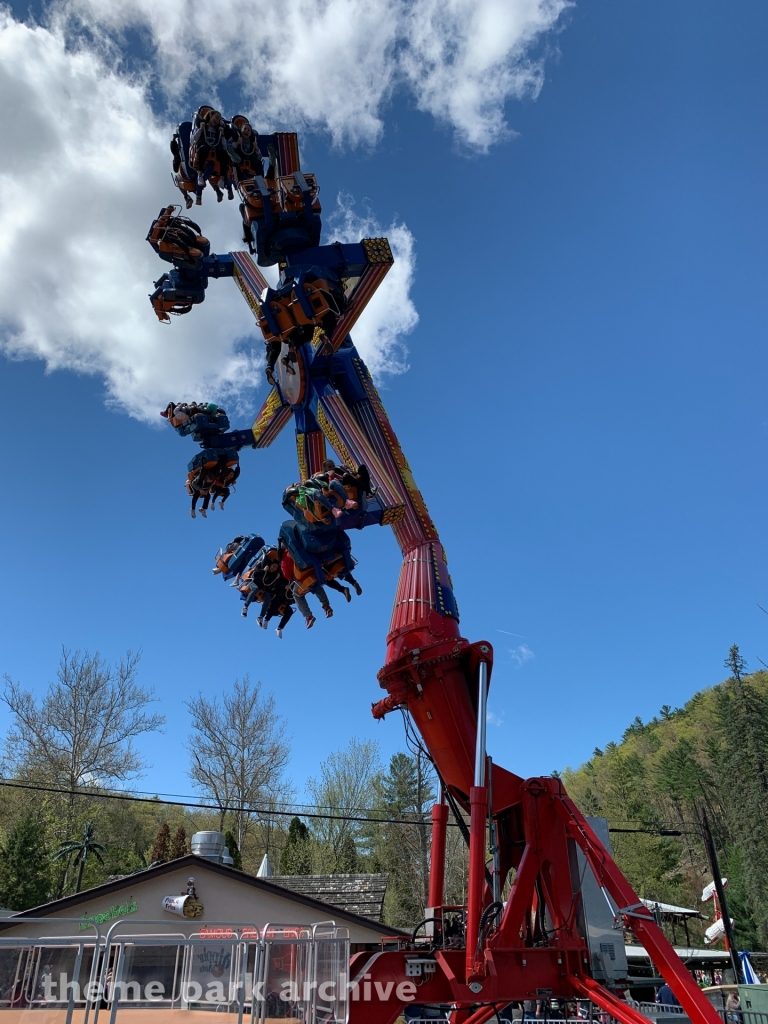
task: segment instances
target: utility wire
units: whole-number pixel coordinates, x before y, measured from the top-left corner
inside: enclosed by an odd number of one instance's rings
[[[47,793],[54,793],[67,796],[82,796],[90,798],[125,801],[161,805],[179,806],[204,811],[223,811],[259,814],[265,816],[303,817],[329,820],[352,821],[368,823],[416,825],[423,824],[427,819],[423,816],[411,819],[401,819],[341,814],[333,814],[292,810],[278,810],[264,807],[196,803],[192,800],[171,800],[154,797],[142,797],[131,794],[108,792],[100,792],[84,789],[73,790],[61,787],[44,786],[4,779],[0,779],[0,786]]]
[[[315,819],[347,821],[376,824],[422,825],[429,822],[426,815],[409,819],[375,817],[358,815],[311,812],[295,809],[281,810],[245,805],[241,806],[197,803],[193,800],[179,800],[161,799],[157,796],[145,797],[125,793],[101,792],[85,789],[69,789],[62,787],[44,786],[0,778],[0,786],[36,792],[51,793],[72,797],[80,796],[94,799],[117,800],[156,805],[176,806],[203,811],[217,811],[249,813],[265,816],[302,817]],[[634,833],[667,836],[679,836],[684,834],[679,830],[647,826],[643,828],[631,828],[609,827],[608,831],[612,833]],[[456,820],[446,822],[447,827],[458,827],[468,842],[468,830],[461,817],[459,809],[449,791],[445,789],[446,795]],[[301,805],[306,806],[323,806],[319,805]]]

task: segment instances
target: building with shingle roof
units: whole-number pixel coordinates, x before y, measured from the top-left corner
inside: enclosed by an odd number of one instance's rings
[[[324,903],[344,911],[375,922],[382,922],[388,878],[387,873],[360,874],[356,873],[342,873],[319,875],[273,875],[268,879],[271,883],[288,889],[295,893]]]

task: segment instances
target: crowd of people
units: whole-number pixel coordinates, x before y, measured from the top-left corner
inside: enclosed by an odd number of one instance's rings
[[[276,633],[279,639],[296,610],[304,617],[306,628],[313,628],[317,618],[309,603],[310,594],[317,599],[326,618],[334,615],[327,590],[340,593],[347,603],[352,600],[352,592],[360,596],[363,589],[350,570],[354,564],[345,534],[339,528],[338,519],[346,513],[364,513],[372,489],[368,469],[362,464],[354,470],[326,459],[320,470],[302,483],[291,485],[284,493],[284,504],[291,512],[300,530],[290,523],[284,524],[276,545],[268,545],[255,535],[235,537],[217,557],[213,574],[223,574],[239,592],[243,603],[241,615],[246,618],[252,604],[259,604],[257,624],[265,630],[273,619],[277,619]],[[314,537],[323,537],[315,552]],[[204,497],[203,513],[208,499]]]
[[[240,474],[239,455],[235,448],[221,446],[221,437],[229,429],[230,423],[225,410],[216,404],[191,402],[185,403],[170,402],[161,414],[181,436],[190,436],[207,446],[190,461],[185,486],[191,498],[190,516],[196,519],[198,502],[201,502],[200,513],[203,518],[207,518],[208,510],[214,511],[218,499],[219,509],[223,510]]]
[[[170,143],[176,183],[183,193],[187,209],[193,205],[192,194],[197,205],[201,205],[203,189],[210,183],[220,203],[224,197],[223,187],[231,201],[234,197],[233,190],[242,182],[262,175],[268,180],[275,179],[277,158],[273,145],[268,147],[268,163],[265,169],[257,132],[244,115],[238,115],[227,121],[219,111],[209,106],[201,106],[195,115],[186,154],[184,140],[178,130]]]
[[[297,609],[302,614],[307,628],[314,626],[316,619],[307,599],[309,592],[318,598],[326,618],[333,617],[333,611],[325,588],[341,593],[347,602],[351,601],[351,587],[359,597],[363,589],[350,572],[344,572],[338,579],[326,574],[323,581],[314,583],[306,592],[297,578],[294,559],[287,547],[279,540],[276,546],[266,546],[250,561],[245,569],[236,575],[231,585],[239,591],[243,600],[242,616],[247,617],[250,606],[255,602],[260,606],[256,622],[262,628],[267,629],[271,620],[280,617],[275,630],[277,637],[282,638],[284,629]],[[244,537],[237,537],[227,546],[236,549],[243,541]],[[351,585],[345,587],[339,579]]]
[[[361,464],[356,470],[345,467],[336,466],[332,459],[322,463],[322,470],[314,474],[302,483],[293,483],[284,491],[283,506],[301,525],[328,525],[348,511],[357,510],[361,521],[367,507],[367,497],[373,493],[369,474],[366,466]]]
[[[282,504],[294,520],[283,524],[277,544],[270,547],[258,535],[238,536],[217,556],[215,573],[222,573],[237,588],[243,601],[242,616],[247,617],[251,604],[259,603],[258,625],[265,629],[277,617],[276,634],[280,638],[296,609],[303,615],[307,629],[317,622],[308,600],[310,594],[317,598],[327,619],[334,613],[326,590],[338,592],[350,603],[353,590],[359,597],[363,590],[354,576],[350,542],[339,520],[347,515],[344,525],[362,528],[369,498],[375,493],[367,467],[363,463],[353,469],[326,458],[320,470],[284,489]],[[190,461],[185,486],[191,499],[190,516],[207,518],[209,510],[223,510],[240,475],[238,448],[225,446],[230,423],[225,410],[214,403],[170,402],[161,414],[181,436],[190,436],[204,446]]]

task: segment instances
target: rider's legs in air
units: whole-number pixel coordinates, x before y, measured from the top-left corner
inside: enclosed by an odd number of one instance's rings
[[[196,204],[201,206],[202,200],[202,192],[206,185],[206,181],[216,176],[214,172],[214,165],[213,161],[207,158],[207,152],[201,153],[198,159],[198,166],[202,168],[197,173],[196,196]],[[223,195],[218,183],[210,182],[216,194],[218,203],[223,200]],[[204,147],[206,151],[209,151],[208,147]]]
[[[272,601],[272,607],[266,617],[265,622],[268,622],[279,613],[280,607],[284,608],[283,609],[279,623],[276,629],[277,638],[282,638],[282,634],[283,630],[294,613],[294,608],[289,602],[281,605],[276,601]]]
[[[340,579],[341,579],[350,584],[351,584],[355,591],[359,597],[362,593],[362,588],[360,585],[352,575],[351,572],[348,572],[340,574]]]
[[[261,600],[263,597],[263,592],[257,587],[253,587],[246,596],[243,609],[241,613],[242,617],[247,617],[247,612],[250,604],[257,600]]]
[[[300,594],[297,589],[297,583],[294,581],[294,597],[296,605],[299,611],[305,616],[307,628],[311,628],[316,620],[310,608],[305,595]],[[327,618],[332,617],[333,611],[326,593],[322,585],[316,584],[314,587],[310,588],[310,592],[316,595],[320,601]]]
[[[297,592],[295,582],[294,585],[294,598],[297,609],[305,618],[307,628],[311,628],[314,624],[316,620],[310,608],[305,596]]]
[[[277,638],[282,638],[283,630],[292,616],[295,609],[290,605],[287,605],[285,610],[276,629]]]
[[[318,583],[311,588],[311,592],[317,596],[319,600],[327,618],[332,617],[333,613],[328,597],[324,589],[323,585]]]
[[[329,580],[326,580],[325,585],[331,589],[341,593],[344,595],[345,599],[348,603],[351,601],[351,593],[348,587],[345,587],[339,584],[337,580],[333,579]]]
[[[274,595],[266,593],[263,600],[261,609],[257,621],[258,625],[262,628],[266,629],[271,605],[273,601]]]
[[[191,505],[191,517],[196,518],[196,507],[198,499],[202,497],[204,502],[201,506],[201,514],[203,518],[207,518],[207,511],[210,500],[210,492],[206,490],[193,489]]]
[[[267,356],[266,375],[268,382],[275,387],[276,381],[274,375],[274,370],[281,348],[281,342],[277,340],[267,343]]]

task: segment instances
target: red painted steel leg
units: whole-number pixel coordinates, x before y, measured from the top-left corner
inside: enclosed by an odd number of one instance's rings
[[[436,908],[441,906],[443,902],[445,863],[447,823],[448,819],[448,807],[443,801],[432,806],[432,832],[429,889],[429,907]]]
[[[714,1008],[702,993],[662,932],[620,871],[586,820],[556,780],[541,780],[552,785],[555,809],[564,822],[566,827],[585,855],[599,884],[603,885],[618,906],[619,912],[626,911],[623,915],[625,926],[633,931],[671,988],[684,1010],[692,1020],[705,1021],[709,1024],[719,1024],[720,1019]]]
[[[648,1024],[648,1019],[591,978],[587,977],[583,978],[573,977],[569,980],[578,993],[595,1002],[622,1024]]]
[[[464,1020],[464,1024],[484,1024],[492,1018],[503,1006],[492,1004],[481,1007]]]

